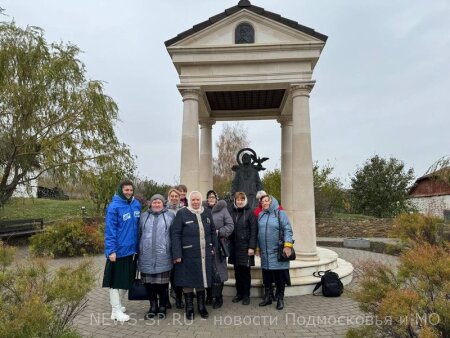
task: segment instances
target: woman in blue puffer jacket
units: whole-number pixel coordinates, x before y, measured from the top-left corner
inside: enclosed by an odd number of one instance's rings
[[[278,247],[280,226],[284,231],[284,251],[287,256],[290,256],[293,245],[293,237],[292,228],[287,216],[283,210],[278,210],[279,205],[277,200],[273,196],[266,195],[259,198],[263,209],[258,216],[258,245],[260,252],[263,281],[265,291],[263,301],[258,305],[263,306],[272,304],[273,293],[271,284],[275,282],[276,288],[277,309],[280,310],[284,308],[284,296],[285,284],[290,285],[289,268],[289,261],[278,262]]]
[[[105,236],[105,252],[106,260],[104,276],[102,286],[110,288],[110,300],[112,308],[111,319],[123,322],[130,320],[129,316],[124,313],[126,309],[121,305],[121,299],[126,292],[131,286],[135,275],[133,257],[137,250],[138,232],[138,225],[141,208],[141,204],[133,197],[134,187],[131,181],[126,180],[120,183],[116,194],[108,206],[106,215]]]
[[[165,319],[168,300],[168,287],[170,278],[170,274],[173,267],[171,248],[170,230],[175,214],[164,206],[164,197],[159,194],[154,194],[150,200],[150,207],[148,211],[142,214],[140,221],[139,228],[140,239],[139,242],[139,253],[138,266],[141,273],[141,278],[148,292],[150,304],[150,309],[143,319],[150,319],[157,315],[161,319]]]

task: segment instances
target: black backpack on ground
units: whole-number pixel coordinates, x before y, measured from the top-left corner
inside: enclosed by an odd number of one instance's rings
[[[315,292],[317,290],[322,286],[322,292],[323,296],[328,297],[339,297],[343,292],[343,285],[340,279],[338,274],[329,270],[325,271],[321,271],[315,272],[314,271],[313,276],[321,278],[321,282],[317,283],[313,291],[313,295],[316,295]]]

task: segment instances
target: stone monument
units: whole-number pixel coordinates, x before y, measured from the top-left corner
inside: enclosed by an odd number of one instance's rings
[[[239,191],[244,192],[247,196],[249,206],[253,209],[257,206],[256,195],[257,192],[264,189],[258,172],[266,169],[262,167],[262,162],[268,160],[268,158],[263,158],[261,159],[256,156],[256,152],[250,148],[245,148],[238,151],[236,158],[238,165],[234,165],[232,169],[235,173],[232,185],[231,196],[233,197],[235,193]]]

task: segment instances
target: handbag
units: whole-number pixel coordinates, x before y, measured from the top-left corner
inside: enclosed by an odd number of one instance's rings
[[[231,253],[230,246],[230,242],[227,238],[223,237],[222,236],[219,240],[220,248],[219,246],[220,253],[222,257],[230,257],[230,251]]]
[[[135,278],[133,281],[131,288],[129,289],[128,296],[128,300],[132,301],[133,300],[149,300],[149,296],[146,288],[143,282],[142,281],[140,272],[137,267],[137,262],[136,264],[136,269]]]
[[[277,215],[279,226],[278,251],[277,249],[277,260],[281,262],[295,260],[296,258],[296,253],[294,247],[291,247],[291,255],[287,256],[284,251],[284,228],[281,223],[279,212],[280,211],[277,211]]]
[[[222,294],[222,283],[220,275],[215,259],[213,257],[213,279],[211,289],[211,293],[213,298],[216,298],[221,296]]]

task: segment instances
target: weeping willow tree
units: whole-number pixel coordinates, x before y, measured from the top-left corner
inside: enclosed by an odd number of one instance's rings
[[[448,184],[450,184],[450,155],[441,158],[434,163],[427,171],[425,175],[429,176],[436,179],[441,180],[447,183]]]
[[[69,43],[47,43],[42,29],[29,26],[23,29],[12,22],[0,22],[0,207],[10,198],[18,185],[28,185],[45,173],[50,174],[55,184],[72,180],[83,180],[90,186],[97,188],[104,187],[101,181],[117,181],[121,175],[130,175],[134,169],[134,160],[128,147],[120,142],[115,135],[114,127],[118,120],[118,107],[112,98],[105,94],[102,81],[87,80],[85,66],[79,59],[80,50],[76,45]]]

